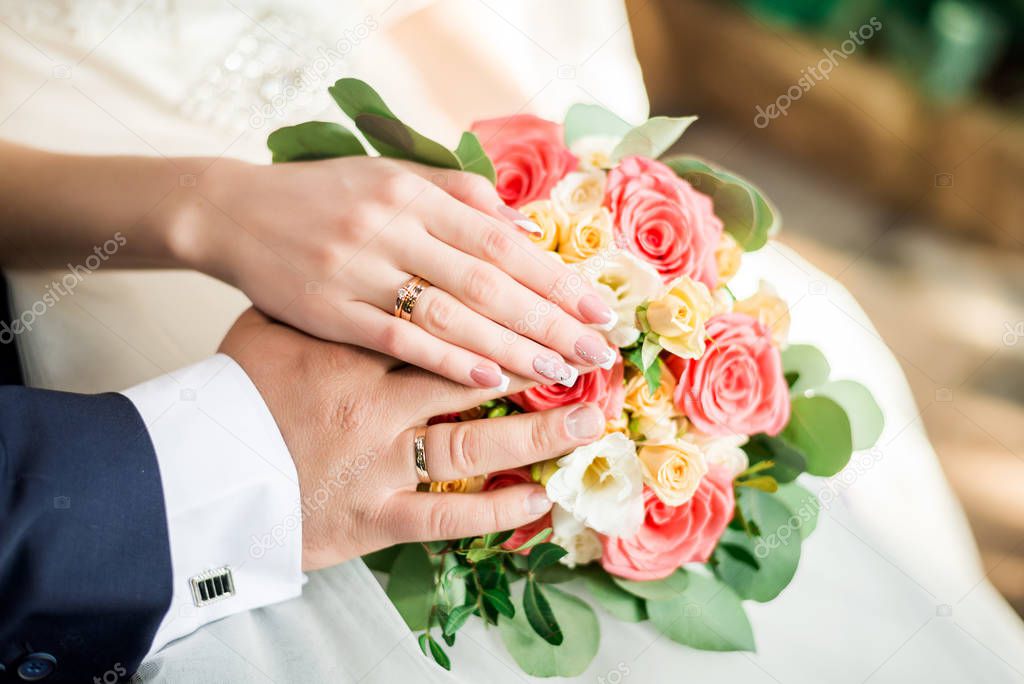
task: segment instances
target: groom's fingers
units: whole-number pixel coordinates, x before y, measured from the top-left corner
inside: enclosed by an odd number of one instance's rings
[[[522,466],[563,455],[600,437],[605,429],[604,413],[594,404],[578,404],[544,411],[483,420],[436,424],[426,428],[424,447],[427,471],[432,481],[448,481]],[[398,477],[397,486],[407,486],[417,482],[413,451],[414,427],[398,436],[397,445],[409,444],[409,459],[397,459]]]
[[[453,494],[404,491],[392,496],[384,512],[384,523],[391,531],[396,542],[451,539],[478,536],[483,534],[517,528],[535,520],[550,510],[552,503],[539,485],[522,484],[486,492],[467,494]]]

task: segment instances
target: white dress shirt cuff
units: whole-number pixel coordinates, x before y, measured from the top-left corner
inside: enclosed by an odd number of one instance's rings
[[[274,419],[258,391],[241,367],[226,355],[219,355],[124,391],[140,413],[155,447],[164,492],[174,585],[172,603],[157,632],[150,653],[212,621],[237,613],[298,596],[305,578],[301,570],[301,512],[298,482],[294,464]],[[200,606],[195,606],[190,578],[225,566],[231,571],[234,594]]]

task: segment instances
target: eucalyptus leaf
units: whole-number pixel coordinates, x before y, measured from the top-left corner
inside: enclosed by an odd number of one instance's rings
[[[572,677],[582,674],[590,664],[597,652],[600,641],[600,630],[597,617],[592,608],[579,598],[550,587],[545,590],[550,606],[564,634],[564,639],[560,645],[552,645],[536,634],[526,617],[525,610],[517,611],[514,619],[501,618],[498,626],[503,641],[510,654],[523,671],[530,675],[540,677]]]
[[[833,400],[823,396],[795,397],[791,403],[791,417],[781,436],[804,454],[807,462],[807,473],[824,477],[835,475],[847,464],[852,454],[852,437],[850,421],[842,407]]]
[[[484,150],[479,140],[475,134],[467,131],[463,133],[455,153],[465,171],[476,173],[488,179],[493,185],[496,181],[496,172],[492,162]]]
[[[389,547],[362,556],[363,562],[372,570],[385,573],[389,572],[402,547],[400,544],[395,546]]]
[[[623,589],[616,584],[610,575],[598,568],[585,574],[585,583],[588,590],[600,606],[617,619],[629,622],[638,622],[647,619],[645,603],[644,599]]]
[[[820,509],[820,503],[816,495],[796,483],[781,484],[775,497],[791,512],[791,522],[794,515],[799,519],[799,530],[802,538],[806,539],[815,529]]]
[[[831,368],[823,353],[814,346],[794,343],[781,352],[783,369],[786,374],[795,373],[797,377],[795,382],[791,386],[791,394],[799,395],[825,384],[828,380]]]
[[[647,608],[650,619],[658,630],[672,640],[700,650],[719,651],[753,651],[755,647],[752,629],[739,599],[733,591],[715,578],[693,573],[686,591],[670,599],[648,601]]]
[[[801,535],[798,530],[799,522],[791,521],[792,514],[785,504],[772,494],[758,490],[744,489],[737,492],[739,502],[746,514],[758,521],[760,536],[755,538],[733,529],[727,529],[718,546],[727,552],[717,556],[716,575],[733,589],[741,598],[765,602],[774,599],[791,581],[799,564]],[[742,550],[749,558],[738,557]],[[750,564],[749,559],[755,559],[756,565]]]
[[[697,116],[679,117],[656,116],[626,133],[613,151],[612,158],[616,162],[627,156],[638,155],[652,159],[656,159],[673,145],[693,122],[697,120]]]
[[[684,569],[678,569],[667,577],[658,580],[644,581],[635,581],[613,576],[612,578],[615,584],[624,590],[636,596],[650,600],[659,600],[672,598],[679,595],[685,591],[689,582],[689,575]]]
[[[388,596],[412,632],[427,629],[428,620],[434,597],[434,568],[426,552],[420,544],[407,544],[402,546],[392,566],[386,590]]]
[[[850,380],[836,380],[821,385],[814,390],[814,394],[830,398],[840,405],[846,413],[851,425],[854,450],[869,449],[877,442],[884,428],[884,414],[871,393],[863,384]]]
[[[760,433],[751,436],[742,448],[748,456],[751,466],[768,461],[773,463],[772,467],[761,471],[772,477],[779,483],[791,482],[807,469],[806,459],[802,452],[779,437],[774,437]]]
[[[622,137],[632,129],[631,124],[612,112],[598,105],[590,104],[574,104],[569,108],[564,121],[564,138],[566,146],[570,146],[581,138],[592,136],[617,137]]]
[[[272,162],[277,163],[351,156],[362,156],[366,154],[365,148],[354,134],[342,125],[330,122],[311,121],[296,125],[280,128],[271,133],[267,140],[267,145],[272,153]]]
[[[387,106],[377,92],[365,82],[355,78],[342,78],[328,89],[332,97],[343,111],[348,115],[374,148],[383,156],[413,161],[441,168],[462,169],[462,165],[455,153],[403,123]]]
[[[471,572],[470,568],[459,564],[457,557],[453,552],[442,557],[443,573],[440,582],[444,600],[450,606],[457,606],[465,602],[466,596],[466,582],[465,577]]]

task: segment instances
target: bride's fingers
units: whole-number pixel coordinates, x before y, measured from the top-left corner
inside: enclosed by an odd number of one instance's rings
[[[549,511],[552,505],[541,486],[522,484],[491,491],[468,494],[451,494],[405,491],[397,492],[389,498],[381,515],[383,523],[390,532],[395,543],[473,537],[492,532],[518,528],[537,519]]]
[[[346,308],[345,317],[352,327],[347,331],[352,343],[372,349],[427,370],[466,386],[504,391],[508,387],[509,379],[494,362],[437,338],[413,323],[398,318],[370,304],[363,302],[353,302]]]
[[[570,362],[591,366],[609,367],[615,358],[615,353],[599,333],[563,311],[557,306],[528,289],[494,266],[433,238],[400,247],[399,267],[426,278],[452,295],[462,303],[512,332],[532,339]],[[538,358],[534,364],[534,370],[550,380],[570,385],[576,378],[561,365],[551,365]]]
[[[436,424],[426,428],[425,440],[426,468],[433,481],[454,480],[527,465],[563,455],[600,437],[606,427],[604,413],[595,404],[578,404],[559,408],[498,418]],[[410,459],[397,459],[393,466],[397,469],[395,485],[399,487],[415,484],[417,480],[412,448],[416,427],[399,434],[396,440],[400,450],[407,444]]]

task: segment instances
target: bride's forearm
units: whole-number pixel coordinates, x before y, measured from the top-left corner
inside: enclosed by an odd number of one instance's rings
[[[67,155],[53,153],[0,141],[0,266],[34,268],[54,268],[81,261],[98,250],[104,251],[105,268],[170,268],[190,266],[183,257],[193,251],[191,234],[183,235],[180,216],[197,180],[211,160],[199,158],[177,158]]]

